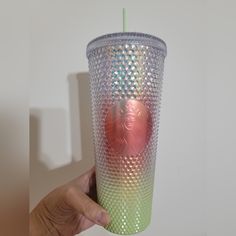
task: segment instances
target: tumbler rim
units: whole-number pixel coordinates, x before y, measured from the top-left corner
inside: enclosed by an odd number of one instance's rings
[[[91,52],[95,49],[106,46],[116,45],[127,42],[127,43],[138,44],[142,44],[148,46],[154,47],[161,51],[165,57],[167,53],[167,47],[165,42],[161,39],[160,38],[153,35],[139,32],[117,32],[115,33],[105,34],[101,36],[97,37],[89,42],[87,46],[86,52],[87,58],[88,58]]]

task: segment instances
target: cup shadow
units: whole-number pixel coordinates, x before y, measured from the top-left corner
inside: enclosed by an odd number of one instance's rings
[[[86,72],[82,73],[77,73],[69,74],[67,78],[69,93],[69,114],[66,114],[66,110],[59,108],[34,108],[30,109],[30,210],[49,192],[56,187],[61,185],[80,175],[94,165],[94,152],[92,138],[92,128],[91,105],[89,86],[89,74]],[[66,115],[69,115],[70,133],[70,143],[69,143],[71,151],[68,164],[55,168],[50,168],[50,162],[56,159],[58,155],[60,156],[66,155],[66,131],[67,127],[66,122]],[[46,144],[46,152],[43,148]]]

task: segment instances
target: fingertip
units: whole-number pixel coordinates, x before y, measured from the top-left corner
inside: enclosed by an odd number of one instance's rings
[[[100,226],[105,226],[109,224],[110,220],[110,218],[109,214],[105,211],[100,211],[97,215],[96,220],[97,224],[102,225]]]
[[[89,179],[94,176],[95,176],[96,172],[95,167],[94,165],[93,167],[83,174],[85,176],[89,178]]]
[[[93,167],[88,170],[88,173],[94,173],[96,169],[94,165]]]

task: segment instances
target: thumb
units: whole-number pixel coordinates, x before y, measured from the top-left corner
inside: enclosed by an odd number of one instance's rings
[[[106,210],[99,205],[90,198],[85,194],[76,188],[74,187],[69,187],[71,188],[67,190],[66,199],[67,197],[67,203],[76,210],[83,215],[88,219],[96,224],[103,226],[107,225],[110,221],[110,219],[109,215]]]

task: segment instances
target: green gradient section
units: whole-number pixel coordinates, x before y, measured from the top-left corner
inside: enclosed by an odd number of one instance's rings
[[[143,182],[140,186],[134,185],[129,186],[124,184],[124,186],[113,184],[107,184],[99,187],[98,183],[98,199],[99,203],[109,212],[111,219],[111,223],[105,228],[109,231],[116,234],[124,235],[128,235],[137,233],[145,230],[150,223],[151,218],[153,186],[153,181],[149,181],[149,184],[147,185]]]

